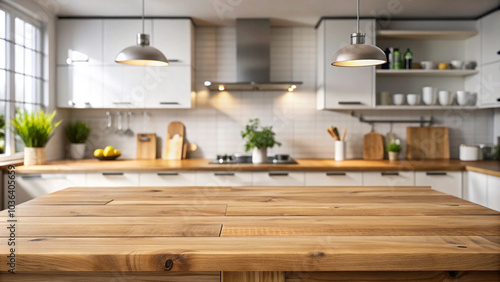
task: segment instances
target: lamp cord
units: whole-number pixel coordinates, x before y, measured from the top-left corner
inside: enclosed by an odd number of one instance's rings
[[[145,5],[144,3],[145,1],[146,0],[142,0],[142,34],[146,33],[145,32],[144,21],[145,23],[144,17],[145,7],[144,9]]]
[[[359,33],[359,0],[357,0],[357,33]]]

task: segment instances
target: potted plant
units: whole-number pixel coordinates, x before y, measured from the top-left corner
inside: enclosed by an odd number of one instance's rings
[[[271,148],[275,145],[281,146],[281,143],[275,140],[275,134],[272,130],[272,126],[266,127],[260,127],[260,119],[250,119],[249,124],[246,125],[245,130],[241,132],[242,138],[246,139],[245,148],[246,153],[252,149],[252,162],[257,164],[267,162],[267,148]]]
[[[24,165],[37,165],[45,163],[45,146],[53,134],[55,129],[61,122],[52,122],[57,112],[45,113],[43,110],[36,113],[18,112],[12,121],[12,125],[14,130],[14,133],[20,137],[24,144]]]
[[[78,120],[74,122],[70,122],[66,128],[66,136],[70,142],[69,153],[69,157],[72,159],[83,159],[85,151],[85,143],[90,135],[91,131],[90,127],[87,123]]]
[[[389,156],[389,160],[392,161],[394,161],[398,159],[399,153],[400,153],[402,149],[400,145],[400,141],[401,140],[397,139],[387,145],[387,149],[386,147]]]

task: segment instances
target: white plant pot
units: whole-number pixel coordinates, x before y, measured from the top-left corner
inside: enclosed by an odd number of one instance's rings
[[[85,145],[84,143],[78,144],[80,143],[71,143],[69,149],[69,155],[70,159],[83,159],[85,152]]]
[[[389,159],[390,161],[394,161],[398,160],[399,154],[401,152],[388,152]]]
[[[25,147],[24,150],[24,164],[25,166],[36,165],[41,165],[45,163],[46,157],[45,147]]]
[[[267,148],[263,148],[261,149],[257,148],[253,148],[252,155],[252,163],[257,164],[266,163],[267,161]]]

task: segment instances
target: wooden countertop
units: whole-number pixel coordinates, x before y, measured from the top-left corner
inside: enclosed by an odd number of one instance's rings
[[[159,159],[153,160],[129,160],[101,161],[94,159],[88,159],[84,160],[70,160],[50,161],[46,165],[32,166],[21,166],[16,168],[16,173],[65,173],[88,172],[133,171],[167,171],[171,170],[182,171],[198,170],[203,171],[311,171],[390,171],[398,170],[401,171],[459,171],[468,170],[483,173],[500,177],[500,161],[493,161],[465,162],[457,160],[402,161],[392,162],[386,161],[348,160],[340,162],[327,159],[297,159],[298,164],[292,165],[266,164],[257,165],[251,164],[226,165],[218,164],[209,164],[209,159],[191,159],[176,161],[163,160]]]
[[[446,271],[467,271],[460,275],[471,280],[493,281],[500,277],[500,213],[426,187],[309,187],[305,190],[301,187],[118,187],[75,187],[53,193],[17,206],[14,218],[9,218],[6,210],[0,212],[0,219],[5,227],[13,219],[17,220],[16,247],[17,273],[28,275],[32,281],[40,281],[40,273],[56,276],[87,275],[103,277],[127,275],[181,275],[186,279],[174,281],[218,281],[221,270],[224,281],[246,281],[242,277],[265,276],[264,280],[250,281],[301,281],[299,275],[283,271],[300,271],[313,281],[322,281],[323,271],[335,271],[341,275],[353,275],[350,280],[362,280],[362,275],[373,278],[373,271],[404,278],[406,274],[397,271],[418,271],[419,275],[453,275]],[[8,248],[0,248],[0,269],[5,277],[8,266]],[[9,235],[9,229],[1,228],[0,235],[4,244]]]

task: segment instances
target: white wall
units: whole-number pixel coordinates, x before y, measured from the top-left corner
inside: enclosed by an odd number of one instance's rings
[[[196,33],[196,88],[197,92],[194,108],[187,110],[148,110],[149,114],[145,119],[142,111],[134,111],[132,126],[134,132],[150,132],[158,134],[163,144],[169,122],[177,120],[182,121],[186,126],[188,141],[198,144],[199,150],[191,156],[212,158],[217,154],[243,152],[243,143],[239,133],[250,118],[260,118],[264,124],[272,124],[283,146],[272,149],[270,153],[288,153],[297,158],[333,158],[333,141],[326,131],[327,127],[333,125],[342,129],[348,127],[347,144],[347,158],[362,158],[362,136],[370,131],[370,126],[350,116],[350,112],[317,111],[315,90],[316,68],[316,34],[314,28],[272,28],[271,57],[271,76],[274,81],[292,80],[305,82],[295,93],[265,92],[217,92],[209,93],[202,84],[204,80],[221,81],[234,81],[236,77],[235,29],[231,27],[198,27]],[[490,143],[493,138],[493,110],[466,111],[456,110],[442,111],[364,111],[365,118],[383,118],[410,119],[434,116],[437,126],[450,126],[451,158],[458,158],[458,146],[463,143],[471,144]],[[90,158],[93,149],[107,145],[112,145],[122,150],[123,158],[135,158],[135,138],[104,133],[106,122],[105,110],[73,110],[68,113],[71,118],[77,118],[89,121],[94,129],[87,154]],[[408,124],[398,124],[393,126],[394,133],[404,141]],[[385,135],[390,129],[389,124],[375,125],[375,131]]]

